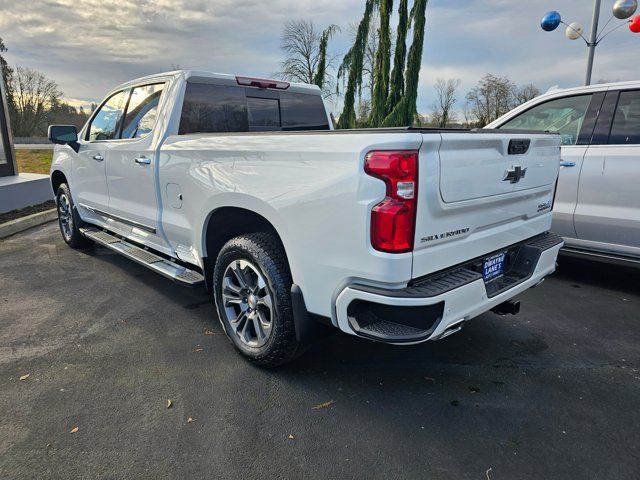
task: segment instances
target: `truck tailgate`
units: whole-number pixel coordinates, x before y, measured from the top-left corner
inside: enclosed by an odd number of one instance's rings
[[[552,136],[540,136],[532,138],[525,136],[516,137],[505,135],[482,135],[466,133],[444,134],[439,150],[440,158],[440,190],[443,201],[449,203],[476,199],[519,191],[554,183],[557,176],[558,160],[557,139]],[[526,153],[509,153],[510,142],[513,150],[526,147]],[[510,179],[503,179],[510,171],[512,175]]]
[[[482,132],[444,132],[439,135],[424,134],[419,156],[418,202],[414,248],[412,278],[419,277],[491,252],[534,236],[548,230],[551,223],[551,208],[560,159],[560,136],[537,133],[520,133]]]

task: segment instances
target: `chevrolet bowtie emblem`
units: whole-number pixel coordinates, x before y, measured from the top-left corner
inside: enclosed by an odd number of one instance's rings
[[[503,181],[509,181],[513,184],[518,182],[525,177],[526,172],[527,168],[523,168],[517,164],[510,169],[505,172],[503,179]]]

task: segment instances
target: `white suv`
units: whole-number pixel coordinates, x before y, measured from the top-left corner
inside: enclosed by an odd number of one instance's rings
[[[552,88],[546,93],[524,104],[489,124],[486,128],[535,129],[560,133],[562,138],[562,160],[553,215],[552,230],[565,238],[564,252],[572,254],[622,262],[640,267],[640,81],[596,85],[567,89]]]

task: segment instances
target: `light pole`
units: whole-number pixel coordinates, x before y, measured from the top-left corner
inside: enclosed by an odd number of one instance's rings
[[[587,68],[585,80],[585,85],[590,85],[591,81],[592,72],[595,49],[597,45],[597,36],[598,24],[600,13],[601,0],[594,0],[593,14],[591,26],[590,37],[588,44],[588,53]],[[635,12],[631,12],[632,15]]]
[[[605,24],[604,31],[614,17],[623,20],[630,20],[619,24],[600,36],[598,34],[598,25],[600,13],[601,0],[594,0],[594,4],[590,35],[588,41],[583,34],[584,28],[582,24],[575,22],[567,24],[563,21],[559,12],[555,11],[551,11],[545,14],[541,21],[541,28],[545,31],[549,32],[555,30],[561,24],[566,25],[565,36],[571,40],[576,40],[580,37],[584,41],[588,48],[588,52],[587,67],[585,79],[585,85],[590,85],[595,51],[596,46],[608,35],[627,23],[632,33],[640,33],[640,14],[631,19],[637,9],[638,5],[637,0],[617,0],[614,4],[612,10],[612,15]]]

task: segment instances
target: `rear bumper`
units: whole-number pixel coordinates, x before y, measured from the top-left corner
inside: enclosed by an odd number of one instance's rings
[[[475,259],[426,277],[414,280],[404,289],[389,289],[353,284],[343,289],[336,299],[336,315],[338,327],[346,333],[392,344],[411,344],[443,338],[460,329],[464,323],[537,284],[547,276],[555,271],[557,254],[564,243],[560,237],[552,233],[545,233],[506,248],[511,256],[503,277],[486,284],[478,270],[478,263],[482,259]]]

